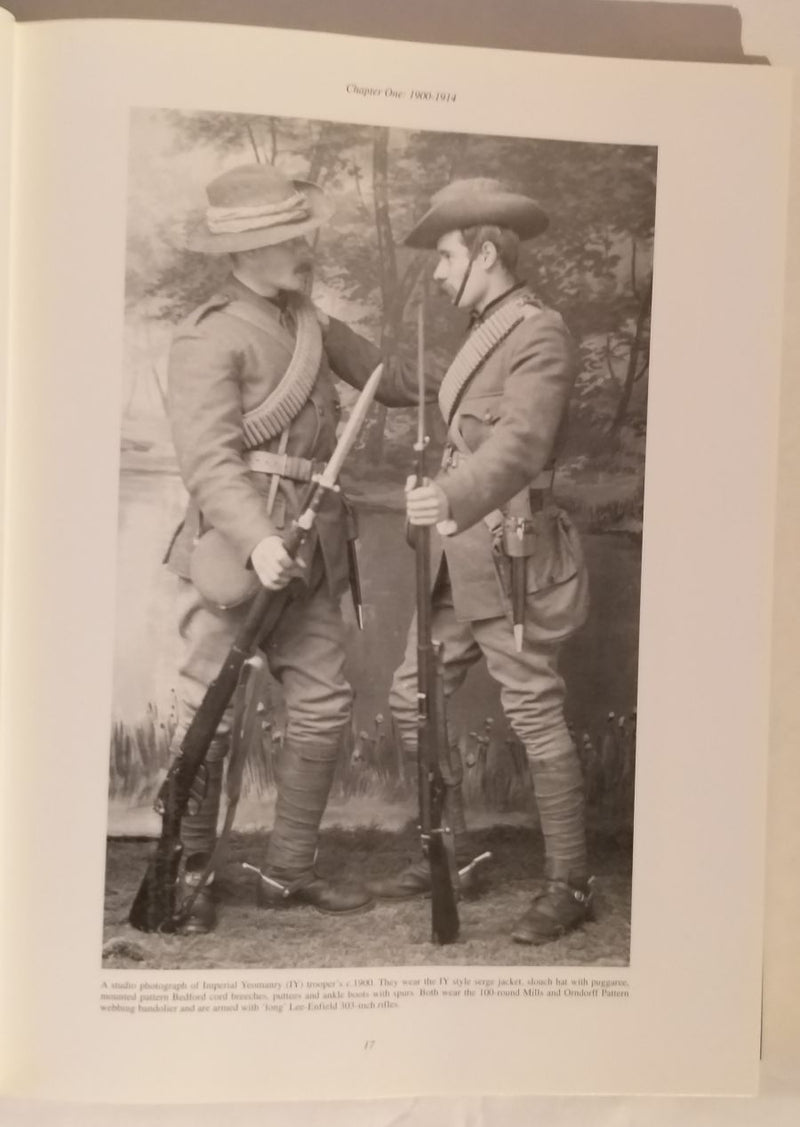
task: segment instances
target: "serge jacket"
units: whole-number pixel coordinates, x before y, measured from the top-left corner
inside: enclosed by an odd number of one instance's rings
[[[517,289],[501,301],[519,300],[522,294],[535,308],[486,359],[467,386],[456,412],[456,422],[470,455],[451,458],[446,448],[444,463],[436,479],[447,496],[457,532],[437,545],[432,571],[435,576],[439,553],[444,550],[452,586],[455,612],[460,620],[476,620],[510,613],[510,565],[484,519],[503,506],[526,486],[533,486],[536,549],[527,562],[528,586],[528,622],[541,641],[557,641],[571,634],[585,619],[588,608],[587,577],[579,539],[566,514],[554,507],[543,477],[558,455],[570,396],[578,370],[577,350],[560,314],[539,305],[529,291]],[[388,371],[381,390],[385,403],[415,403],[416,373],[396,363]],[[333,362],[343,362],[347,341],[334,323],[326,335],[326,349]],[[437,388],[444,373],[433,373],[429,383]],[[362,363],[360,379],[370,365]]]

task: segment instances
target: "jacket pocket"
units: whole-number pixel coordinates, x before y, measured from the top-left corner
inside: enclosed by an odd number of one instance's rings
[[[458,408],[459,415],[479,420],[488,425],[494,424],[500,418],[500,407],[503,396],[502,391],[478,396],[471,396],[467,395]]]
[[[492,393],[494,394],[470,397],[460,404],[457,412],[458,426],[464,441],[471,451],[476,450],[489,435],[493,427],[500,417],[500,410],[502,399],[502,393]]]

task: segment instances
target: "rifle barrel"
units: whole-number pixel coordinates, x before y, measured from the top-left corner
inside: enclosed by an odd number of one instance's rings
[[[417,718],[418,748],[418,776],[421,838],[430,868],[432,940],[440,945],[453,942],[458,938],[459,924],[456,897],[442,823],[444,800],[444,783],[440,765],[438,741],[442,718],[437,715],[437,672],[432,630],[430,552],[430,527],[417,525],[413,530],[416,565],[418,713]],[[428,438],[425,431],[424,310],[423,301],[418,309],[417,361],[418,365],[418,419],[416,452],[416,486],[421,487],[427,481],[425,457]]]

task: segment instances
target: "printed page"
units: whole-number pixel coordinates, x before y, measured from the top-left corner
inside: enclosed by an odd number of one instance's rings
[[[20,1012],[13,1083],[19,1093],[108,1101],[242,1100],[497,1092],[752,1092],[757,1082],[774,455],[786,177],[787,86],[783,75],[760,70],[542,57],[251,30],[134,24],[25,27],[19,120],[24,213],[14,280],[19,296],[12,479],[14,552],[7,628],[15,649],[4,740],[36,751],[13,765],[17,808],[36,813],[13,821],[20,886],[48,892],[25,900],[15,931]],[[547,198],[553,226],[545,251],[524,260],[545,293],[560,296],[578,336],[585,369],[576,410],[584,435],[558,485],[586,540],[594,613],[564,658],[597,855],[597,918],[558,943],[532,948],[511,943],[512,910],[530,899],[540,846],[514,740],[496,735],[485,679],[458,712],[472,818],[496,854],[484,907],[461,901],[461,942],[440,948],[430,943],[429,904],[380,906],[351,922],[252,910],[236,877],[218,931],[207,937],[135,933],[126,916],[159,825],[134,798],[152,795],[150,748],[163,758],[173,674],[156,550],[184,504],[160,404],[164,358],[177,311],[207,279],[197,259],[171,272],[179,227],[216,174],[254,161],[272,161],[292,178],[324,179],[335,205],[332,244],[320,240],[320,305],[378,339],[372,304],[394,246],[422,215],[425,198],[453,178],[505,174]],[[366,871],[414,810],[369,787],[385,736],[376,714],[388,662],[401,657],[410,598],[402,547],[402,486],[382,473],[410,423],[371,428],[387,457],[364,455],[347,487],[374,511],[363,542],[380,559],[381,542],[392,543],[394,591],[364,585],[365,631],[350,674],[363,711],[322,829],[346,851],[354,829],[337,805],[373,820],[372,848],[357,840]],[[263,777],[240,812],[237,866],[271,822],[275,791]],[[440,364],[458,347],[458,327],[442,307],[429,306],[430,349]],[[353,239],[385,205],[397,238],[354,256]],[[143,718],[154,731],[131,760],[125,739]],[[325,141],[315,169],[307,137]],[[400,320],[413,348],[413,307]],[[331,245],[348,262],[338,274]]]

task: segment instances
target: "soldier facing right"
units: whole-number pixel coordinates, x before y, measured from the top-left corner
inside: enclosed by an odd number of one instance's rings
[[[432,630],[442,649],[445,695],[449,697],[462,683],[470,667],[484,656],[490,673],[499,684],[504,712],[528,756],[545,850],[544,880],[537,886],[529,910],[511,926],[511,939],[528,945],[548,942],[583,924],[591,912],[592,892],[587,860],[583,782],[579,760],[564,718],[565,685],[557,669],[560,645],[582,625],[589,611],[587,574],[578,535],[566,514],[554,504],[552,485],[569,399],[578,370],[576,349],[560,315],[543,306],[516,274],[519,245],[546,228],[549,218],[534,201],[489,178],[455,181],[434,196],[431,207],[407,237],[407,246],[436,250],[439,259],[433,277],[455,306],[470,311],[469,333],[446,373],[433,379],[448,432],[442,468],[432,482],[407,492],[407,519],[412,526],[438,526],[433,558]],[[417,756],[417,640],[413,621],[404,658],[394,677],[389,701],[408,756]],[[431,888],[428,864],[421,858],[395,876],[370,884],[373,896],[396,900],[424,894]],[[458,866],[467,866],[471,856],[459,790],[451,786],[447,804]],[[412,375],[396,364],[384,386],[384,402],[415,402]],[[512,604],[512,575],[523,567],[522,616]],[[335,358],[338,331],[332,324],[325,347]]]

